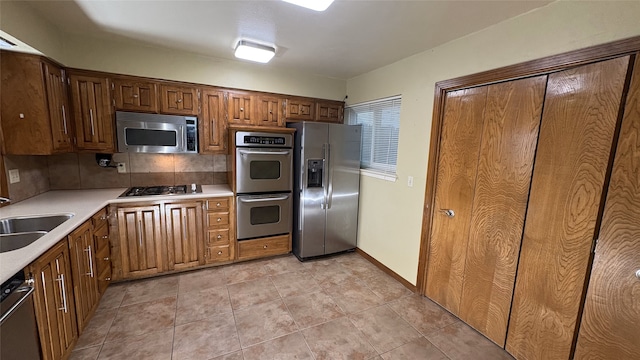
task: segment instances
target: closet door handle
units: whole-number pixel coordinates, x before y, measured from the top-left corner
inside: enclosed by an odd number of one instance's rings
[[[442,212],[448,217],[452,218],[456,215],[455,214],[454,210],[450,209],[441,209]]]

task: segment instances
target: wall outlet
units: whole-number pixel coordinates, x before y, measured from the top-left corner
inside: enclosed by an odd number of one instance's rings
[[[10,170],[9,171],[9,180],[11,184],[20,182],[20,180],[19,169],[12,169]]]
[[[126,163],[118,163],[117,165],[117,169],[118,173],[126,173],[127,171],[126,167]]]
[[[407,186],[409,187],[413,187],[413,184],[414,180],[413,176],[408,176],[407,182]]]

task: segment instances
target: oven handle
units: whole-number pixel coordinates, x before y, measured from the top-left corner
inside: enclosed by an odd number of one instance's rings
[[[253,155],[288,155],[290,154],[290,150],[282,151],[268,151],[248,150],[240,149],[237,151],[241,154],[246,155],[250,154]]]
[[[248,203],[262,202],[271,201],[277,201],[286,200],[289,198],[289,194],[284,196],[275,197],[255,198],[247,199],[239,197],[239,201],[241,202]]]

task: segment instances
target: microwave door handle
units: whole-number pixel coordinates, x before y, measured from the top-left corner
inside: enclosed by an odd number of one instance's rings
[[[240,154],[247,155],[289,155],[291,151],[263,151],[251,150],[247,150],[241,149],[243,150],[238,150]]]
[[[241,202],[248,203],[262,202],[271,201],[277,201],[286,200],[290,197],[288,196],[280,196],[282,197],[277,197],[259,198],[255,198],[249,199],[239,198],[240,203]]]

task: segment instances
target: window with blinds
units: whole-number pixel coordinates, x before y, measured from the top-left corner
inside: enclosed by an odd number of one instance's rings
[[[346,124],[362,124],[362,132],[361,168],[383,175],[386,178],[391,178],[395,181],[400,119],[401,96],[388,98],[352,105],[345,108]]]

